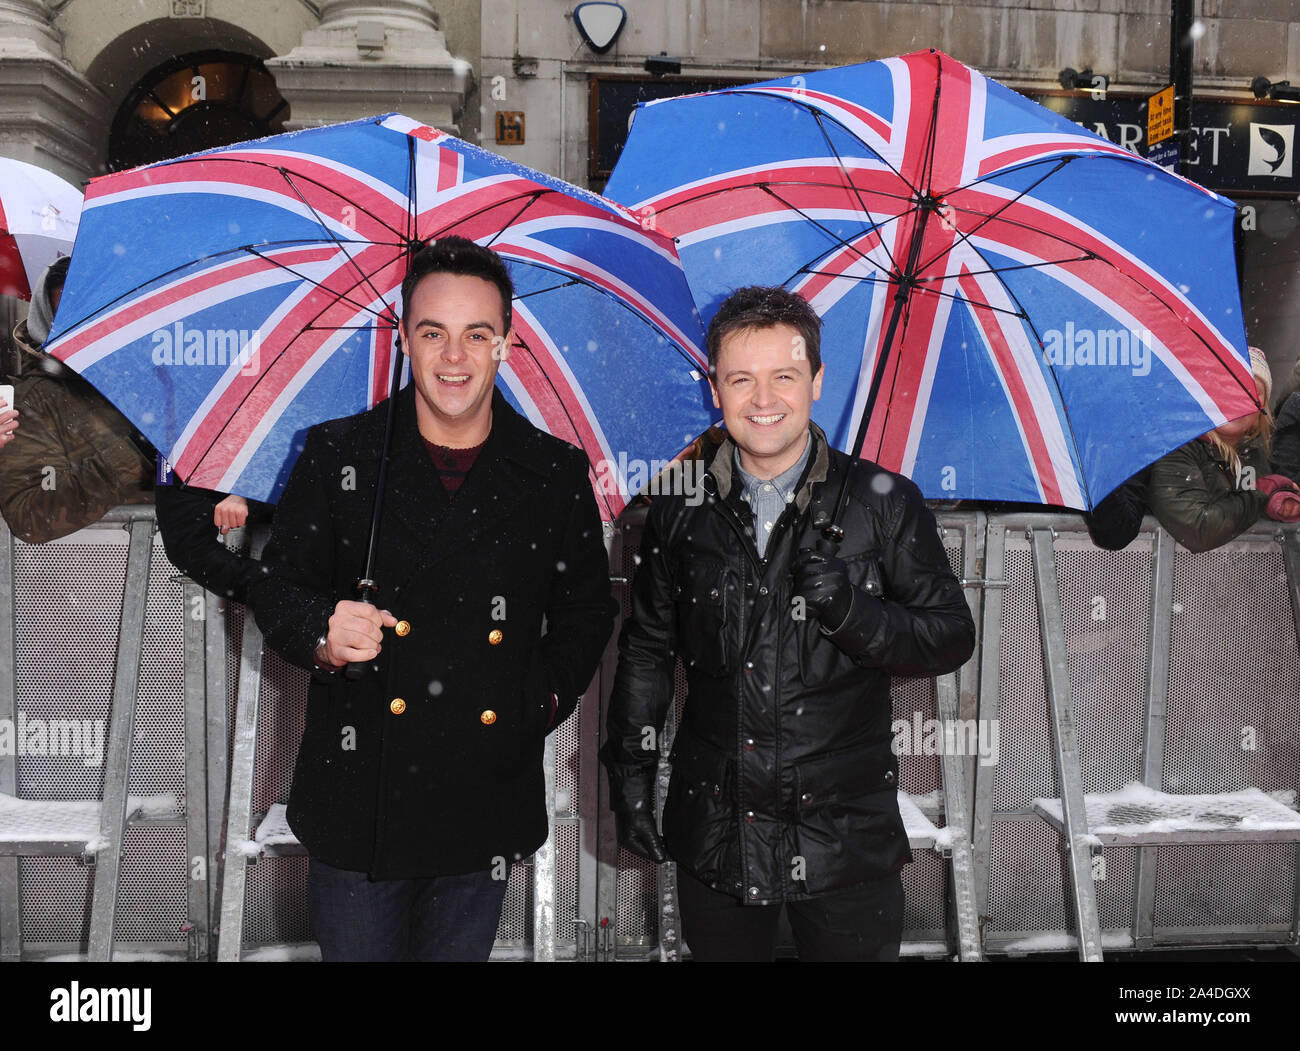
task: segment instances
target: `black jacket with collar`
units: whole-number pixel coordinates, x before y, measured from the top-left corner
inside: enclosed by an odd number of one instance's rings
[[[654,745],[672,699],[675,655],[685,663],[689,691],[672,753],[672,777],[663,816],[663,836],[672,858],[709,886],[755,904],[811,897],[886,877],[911,859],[896,800],[898,764],[891,747],[890,675],[931,675],[954,671],[974,652],[974,621],[938,536],[936,523],[913,482],[864,460],[854,466],[840,523],[846,533],[839,550],[856,591],[846,622],[829,634],[793,600],[792,561],[799,548],[814,547],[829,517],[851,459],[830,447],[813,424],[814,451],[792,501],[774,527],[763,559],[753,541],[752,515],[733,476],[733,443],[723,443],[705,476],[703,501],[684,495],[660,496],[649,508],[632,595],[632,613],[623,630],[602,758],[610,772],[613,807],[633,810],[644,799],[659,757]]]
[[[288,812],[289,823],[312,856],[338,868],[370,873],[374,878],[413,878],[481,871],[529,856],[547,837],[541,750],[546,733],[571,714],[593,675],[610,634],[617,605],[611,596],[606,549],[584,454],[530,425],[494,390],[492,432],[454,501],[449,500],[417,427],[413,385],[399,394],[375,572],[378,605],[409,624],[409,634],[385,628],[381,653],[367,674],[353,683],[340,676],[314,675]],[[338,600],[355,598],[354,586],[363,571],[387,406],[311,428],[279,505],[264,559],[272,575],[252,588],[250,599],[267,642],[293,664],[311,669],[314,648]],[[558,696],[558,712],[551,720],[550,693]]]

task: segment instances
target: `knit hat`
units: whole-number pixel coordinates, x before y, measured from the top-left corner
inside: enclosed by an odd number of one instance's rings
[[[1252,372],[1254,376],[1264,389],[1263,402],[1266,408],[1270,400],[1272,391],[1272,382],[1271,371],[1266,356],[1260,348],[1253,346],[1249,348]]]

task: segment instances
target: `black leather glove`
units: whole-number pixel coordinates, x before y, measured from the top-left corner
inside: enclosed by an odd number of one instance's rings
[[[807,548],[797,551],[792,567],[794,578],[794,595],[803,597],[808,607],[818,618],[826,631],[831,632],[841,627],[848,616],[852,604],[853,588],[849,580],[845,563],[836,555]]]
[[[631,767],[615,765],[610,767],[610,804],[614,810],[614,825],[620,846],[660,866],[669,859],[654,819],[654,767]]]
[[[659,864],[669,860],[663,841],[657,829],[651,791],[636,809],[615,809],[616,832],[619,845],[633,853]]]

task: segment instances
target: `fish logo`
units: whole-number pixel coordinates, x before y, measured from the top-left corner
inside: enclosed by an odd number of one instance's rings
[[[1292,178],[1293,162],[1294,125],[1281,126],[1252,123],[1250,125],[1250,145],[1247,176],[1261,177]]]

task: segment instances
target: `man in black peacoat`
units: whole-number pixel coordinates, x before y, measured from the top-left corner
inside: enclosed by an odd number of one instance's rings
[[[414,380],[399,394],[375,570],[377,610],[351,601],[363,572],[385,421],[385,406],[312,428],[281,500],[265,558],[273,575],[253,590],[252,601],[267,642],[294,664],[314,669],[303,741],[298,756],[287,818],[312,858],[313,918],[325,958],[442,958],[437,945],[403,947],[404,931],[426,923],[411,906],[393,920],[397,933],[375,932],[361,947],[320,928],[349,923],[333,914],[388,883],[407,880],[416,899],[447,876],[479,882],[476,915],[440,919],[439,941],[451,944],[470,927],[480,933],[454,952],[457,958],[487,958],[511,864],[529,856],[547,837],[541,753],[545,736],[572,713],[595,672],[615,618],[601,527],[583,452],[538,430],[516,412],[492,386],[510,320],[481,306],[511,301],[490,261],[480,277],[471,243],[449,238],[430,247],[470,270],[444,272],[419,254],[413,264],[403,330]],[[453,500],[439,473],[434,442],[468,453],[484,428],[487,436]],[[365,676],[351,682],[334,670],[355,659],[368,664]],[[350,881],[340,895],[317,894],[325,877]],[[480,345],[484,327],[493,329],[491,358]]]

